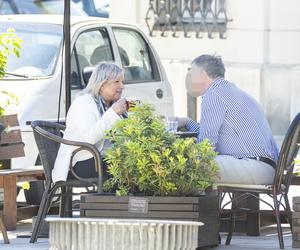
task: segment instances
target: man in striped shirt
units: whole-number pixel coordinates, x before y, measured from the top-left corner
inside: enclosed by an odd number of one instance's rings
[[[186,124],[187,131],[198,131],[198,141],[208,138],[213,145],[218,153],[216,160],[220,168],[220,183],[269,184],[273,182],[278,154],[278,149],[267,120],[260,106],[253,98],[233,84],[224,79],[225,71],[224,65],[220,57],[209,55],[202,55],[193,60],[191,69],[187,76],[186,86],[187,92],[193,96],[202,96],[201,115],[199,124],[190,119]]]

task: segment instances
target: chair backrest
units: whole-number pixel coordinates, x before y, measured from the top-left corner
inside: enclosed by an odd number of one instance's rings
[[[108,45],[102,45],[96,48],[95,49],[91,55],[90,61],[92,65],[95,65],[102,61],[113,61],[113,57],[110,46]],[[122,47],[118,47],[121,59],[122,65],[123,67],[128,66],[130,65],[130,61],[127,53]]]
[[[113,61],[113,56],[110,47],[107,45],[102,45],[96,48],[95,49],[91,55],[90,59],[90,63],[93,65],[97,65],[99,62],[104,61]]]
[[[298,113],[293,120],[288,129],[286,134],[280,151],[279,158],[277,165],[276,173],[274,179],[274,186],[277,193],[279,191],[284,192],[288,192],[289,187],[293,173],[294,167],[294,161],[297,154],[299,150],[300,136],[300,113]]]
[[[32,121],[31,125],[33,129],[34,136],[38,149],[40,158],[43,166],[45,177],[47,181],[52,181],[52,170],[54,167],[55,160],[59,149],[60,143],[55,140],[55,136],[62,137],[62,132],[65,128],[65,126],[54,122],[40,121]]]

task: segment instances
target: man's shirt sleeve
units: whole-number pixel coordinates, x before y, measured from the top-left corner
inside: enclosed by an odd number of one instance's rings
[[[199,130],[199,126],[200,127],[199,123],[198,123],[191,119],[186,125],[186,127],[187,131],[192,132],[197,132],[198,134]]]

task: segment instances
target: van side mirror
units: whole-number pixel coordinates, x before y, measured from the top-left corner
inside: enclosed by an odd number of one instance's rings
[[[82,71],[83,78],[85,85],[87,85],[90,77],[95,67],[84,67]]]

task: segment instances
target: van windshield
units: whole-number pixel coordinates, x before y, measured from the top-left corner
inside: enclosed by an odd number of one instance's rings
[[[15,14],[64,14],[64,0],[0,0],[0,14],[8,15]],[[109,10],[110,0],[71,0],[70,3],[70,7],[71,15],[75,15],[84,16],[88,15],[90,16],[109,17]]]
[[[6,71],[7,73],[6,78],[12,78],[24,76],[28,78],[45,77],[53,74],[59,53],[61,49],[62,37],[62,26],[53,24],[25,23],[27,22],[18,23],[11,22],[7,23],[1,24],[0,29],[0,33],[6,32],[9,27],[14,28],[17,36],[21,38],[23,42],[21,46],[20,56],[18,59],[12,54],[8,59],[8,63]]]
[[[0,14],[7,14],[11,15],[12,14],[63,14],[64,12],[64,1],[62,0],[6,0],[0,0]],[[87,14],[84,10],[80,8],[72,1],[70,2],[70,6],[71,14],[73,15],[86,16]]]

